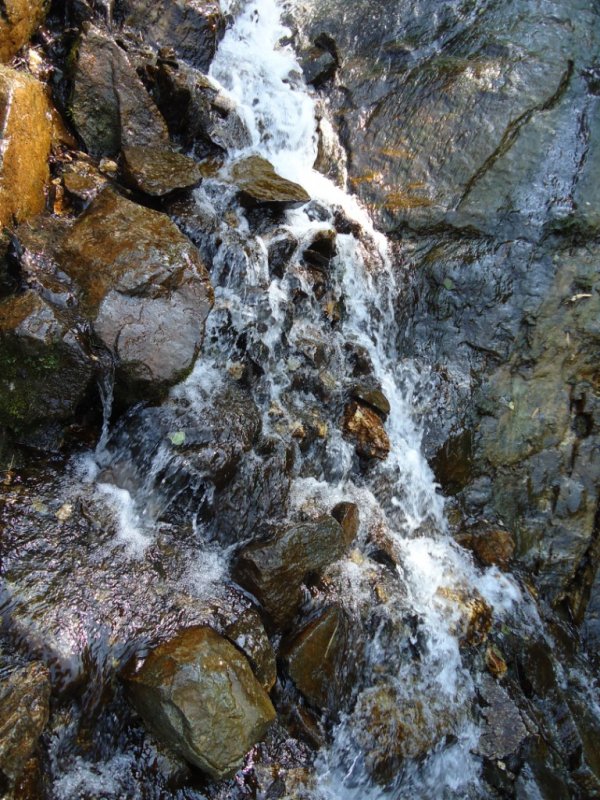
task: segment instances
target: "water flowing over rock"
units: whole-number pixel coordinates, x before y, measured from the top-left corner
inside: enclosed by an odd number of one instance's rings
[[[3,144],[0,159],[0,223],[6,226],[23,221],[41,212],[45,206],[45,196],[44,191],[49,180],[48,160],[52,141],[52,122],[50,105],[43,85],[28,75],[0,66],[0,134]]]
[[[125,396],[136,398],[160,395],[189,372],[195,361],[203,337],[203,324],[212,304],[213,296],[209,278],[197,251],[166,216],[134,204],[107,188],[78,220],[64,243],[61,260],[63,268],[79,285],[85,310],[92,320],[95,332],[116,358],[118,383]]]
[[[207,627],[183,631],[179,636],[153,650],[143,664],[128,680],[130,694],[137,709],[157,735],[190,761],[215,778],[227,777],[237,769],[247,751],[264,736],[276,715],[269,698],[253,675],[248,663],[231,644]]]

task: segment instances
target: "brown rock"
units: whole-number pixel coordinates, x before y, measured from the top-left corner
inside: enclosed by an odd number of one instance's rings
[[[254,673],[267,693],[273,688],[277,679],[277,667],[274,652],[259,615],[254,609],[245,609],[234,622],[224,628],[225,635],[241,649],[249,659]]]
[[[357,453],[366,458],[376,458],[384,461],[389,454],[390,442],[380,417],[375,411],[356,402],[352,402],[346,407],[343,425],[345,434],[355,440]]]
[[[360,516],[358,508],[355,503],[347,502],[340,502],[331,511],[332,516],[338,521],[342,528],[345,543],[349,547],[355,539],[359,529],[360,521]]]
[[[65,242],[60,257],[62,268],[80,287],[83,310],[91,320],[97,335],[117,359],[117,387],[127,401],[163,395],[170,386],[180,381],[192,368],[203,338],[203,323],[213,303],[213,293],[207,271],[197,250],[165,215],[134,204],[106,188],[76,222]]]
[[[265,735],[276,714],[267,694],[254,676],[246,658],[229,642],[208,627],[195,627],[183,631],[173,639],[159,646],[150,653],[139,670],[127,676],[129,691],[134,705],[148,726],[160,740],[215,779],[227,777],[239,768],[247,751]]]
[[[444,587],[439,589],[436,594],[450,603],[460,613],[460,619],[456,633],[460,636],[461,644],[469,646],[477,646],[486,640],[492,624],[492,609],[483,598],[476,591],[470,594],[463,590]]]
[[[65,189],[70,196],[75,199],[86,205],[98,195],[108,184],[108,179],[103,175],[99,171],[96,167],[85,161],[75,161],[67,167],[62,177],[63,182]]]
[[[515,549],[515,543],[512,534],[508,531],[500,529],[493,529],[480,532],[462,534],[456,537],[459,544],[473,552],[481,563],[486,566],[496,566],[504,570],[508,569],[510,562],[513,557]]]
[[[236,163],[232,169],[232,178],[239,188],[243,199],[252,204],[273,204],[289,206],[297,206],[302,205],[310,201],[310,197],[301,186],[278,175],[272,165],[266,160],[259,156],[251,156]]]
[[[364,384],[359,384],[354,387],[351,392],[352,398],[369,407],[380,414],[385,419],[389,415],[391,408],[388,400],[380,389],[370,387]]]
[[[8,62],[17,52],[20,48],[28,42],[33,34],[42,23],[46,14],[49,4],[48,0],[3,0],[1,5],[0,22],[0,62]]]
[[[492,646],[487,648],[485,655],[486,666],[488,670],[495,678],[500,679],[506,674],[508,668],[505,660],[499,650],[494,646]]]
[[[45,205],[45,188],[49,178],[48,158],[50,153],[52,138],[52,122],[50,106],[43,85],[33,78],[5,67],[0,67],[0,140],[2,144],[0,151],[0,225],[11,226],[41,212]]]
[[[148,195],[156,197],[160,197],[181,189],[189,189],[199,184],[202,179],[204,172],[202,165],[185,155],[161,148],[151,147],[128,147],[123,149],[123,174],[127,182],[131,187]]]
[[[303,601],[302,583],[311,575],[318,575],[343,555],[347,548],[341,526],[333,517],[326,515],[314,521],[295,525],[282,531],[269,541],[250,545],[241,551],[235,569],[235,576],[239,583],[255,595],[278,627],[283,630],[288,626]]]
[[[0,771],[13,782],[19,777],[37,745],[38,739],[48,720],[49,712],[50,685],[48,672],[45,666],[35,662],[12,673],[9,678],[0,685]]]
[[[348,661],[350,638],[349,622],[345,613],[340,607],[332,606],[323,610],[301,630],[299,634],[284,648],[283,654],[289,674],[298,689],[311,704],[319,708],[338,709],[343,698],[351,693],[352,685],[348,680],[349,665]]]

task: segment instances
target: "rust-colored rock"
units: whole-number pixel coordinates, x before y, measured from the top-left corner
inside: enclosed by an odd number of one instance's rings
[[[24,45],[28,42],[33,34],[42,23],[46,14],[49,4],[49,0],[4,0],[0,5],[0,62],[8,62],[18,51]]]
[[[343,424],[345,434],[355,440],[356,452],[366,458],[376,458],[382,460],[386,459],[390,450],[390,442],[379,415],[370,408],[353,401],[346,408]]]
[[[484,566],[496,566],[504,570],[508,569],[510,562],[513,557],[515,549],[515,542],[512,534],[508,531],[500,529],[493,529],[479,532],[462,534],[456,537],[460,545],[472,551]]]
[[[356,537],[360,524],[360,516],[358,508],[356,504],[351,502],[340,502],[331,511],[332,516],[338,521],[342,528],[346,545],[350,546]]]
[[[485,642],[492,625],[492,609],[484,599],[476,592],[469,593],[465,590],[453,588],[441,587],[436,594],[448,602],[459,615],[456,632],[460,639],[462,645],[475,646]]]
[[[45,90],[41,83],[25,74],[0,65],[0,225],[7,226],[21,222],[41,212],[45,205],[45,190],[49,177],[48,159],[52,141],[52,114]]]
[[[128,185],[137,190],[151,196],[160,197],[179,190],[190,189],[199,184],[204,174],[203,166],[185,155],[161,148],[153,147],[125,147],[123,151],[123,173]]]

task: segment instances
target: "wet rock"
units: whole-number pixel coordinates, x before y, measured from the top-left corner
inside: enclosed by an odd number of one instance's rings
[[[347,502],[340,502],[332,509],[331,514],[340,524],[344,535],[344,539],[348,547],[352,544],[358,533],[360,522],[360,515],[358,507],[355,503]]]
[[[144,0],[120,0],[119,13],[125,24],[139,32],[147,43],[160,48],[167,47],[172,48],[177,57],[204,71],[208,70],[218,44],[225,30],[225,19],[220,9],[219,3],[212,0],[161,0],[150,5]]]
[[[438,450],[431,462],[431,466],[434,472],[436,479],[446,494],[454,495],[466,487],[473,477],[473,439],[471,431],[463,431],[449,437]]]
[[[318,708],[339,711],[352,692],[353,683],[351,679],[353,663],[350,652],[352,648],[350,622],[342,607],[332,606],[319,612],[282,650],[282,656],[286,664],[288,673],[296,686],[310,704]]]
[[[502,529],[491,529],[472,533],[461,534],[455,538],[460,545],[473,551],[481,563],[485,566],[497,566],[504,570],[508,569],[510,561],[513,557],[515,549],[514,538],[510,532]]]
[[[529,733],[517,706],[511,699],[507,691],[490,678],[484,675],[478,690],[481,700],[485,704],[482,710],[485,724],[477,746],[477,751],[482,755],[490,759],[502,759],[517,751]]]
[[[324,569],[343,555],[346,549],[343,532],[338,522],[330,516],[324,516],[312,522],[301,523],[285,529],[266,542],[251,544],[240,552],[234,570],[235,579],[255,595],[279,629],[284,630],[289,624],[302,603],[304,596],[302,584],[311,577],[318,576]]]
[[[358,384],[352,388],[350,393],[352,398],[363,404],[368,406],[381,415],[383,419],[386,419],[390,412],[391,408],[388,400],[380,389],[366,384]]]
[[[233,645],[209,628],[199,627],[185,630],[174,638],[153,650],[138,670],[126,679],[132,701],[148,726],[158,738],[215,779],[227,778],[239,768],[247,751],[265,735],[276,715],[268,696],[254,676],[246,659]]]
[[[97,157],[114,156],[125,146],[166,146],[169,138],[167,125],[124,52],[109,34],[90,24],[76,46],[73,55],[73,83],[70,101],[70,116],[77,132],[83,141],[89,153]]]
[[[84,160],[77,160],[67,165],[62,176],[63,185],[70,198],[81,206],[86,207],[109,184],[109,179],[104,175],[92,164]]]
[[[306,83],[317,87],[334,77],[338,63],[335,54],[326,48],[315,44],[315,45],[303,53],[301,64],[302,69]]]
[[[302,257],[305,264],[318,269],[328,269],[331,261],[335,256],[337,251],[336,238],[336,232],[332,229],[325,229],[319,231],[313,238],[309,245],[303,250]]]
[[[282,278],[298,246],[298,241],[292,233],[284,232],[269,242],[268,250],[269,272],[272,277]]]
[[[44,20],[49,4],[46,0],[4,0],[0,17],[0,62],[8,62],[31,37]]]
[[[48,670],[41,663],[33,662],[27,666],[16,670],[0,684],[0,772],[12,782],[19,778],[38,743],[39,737],[48,721],[49,715],[50,684]]]
[[[161,197],[177,190],[190,189],[199,184],[204,174],[202,165],[190,158],[182,154],[160,148],[140,147],[128,147],[123,149],[123,174],[126,181],[132,188],[154,197]]]
[[[213,294],[206,269],[196,249],[166,216],[139,206],[106,188],[77,221],[66,240],[60,257],[63,268],[77,284],[81,292],[82,306],[92,321],[95,333],[116,358],[117,389],[128,399],[160,396],[170,386],[180,381],[192,368],[203,338],[203,323],[213,303]]]
[[[244,652],[250,662],[254,674],[267,693],[273,688],[277,679],[277,667],[274,652],[259,615],[254,609],[248,608],[241,612],[238,618],[224,628],[224,634],[240,649]]]
[[[310,197],[301,186],[283,178],[276,173],[274,167],[265,159],[259,156],[251,156],[233,164],[231,172],[232,178],[238,187],[243,199],[250,204],[272,204],[291,207],[300,206],[310,201]]]
[[[44,87],[36,80],[28,75],[0,66],[0,137],[3,143],[0,165],[0,225],[7,226],[23,221],[41,212],[46,204],[44,191],[49,179],[48,159],[50,154],[52,135],[52,125],[50,107]]]
[[[497,679],[501,679],[508,672],[508,667],[504,658],[496,646],[491,646],[486,649],[485,657],[486,667],[492,676]]]
[[[382,460],[386,459],[390,450],[390,443],[380,416],[368,407],[352,401],[346,408],[343,421],[344,433],[349,437],[354,439],[357,453],[366,458],[376,458]]]
[[[0,304],[0,419],[6,426],[19,428],[43,421],[62,420],[72,416],[83,398],[93,376],[93,363],[82,343],[79,333],[68,318],[64,318],[59,311],[30,289],[22,294],[5,299]]]
[[[186,149],[193,148],[197,156],[215,155],[231,149],[241,149],[251,144],[251,138],[248,130],[234,105],[208,76],[182,63],[177,64],[160,62],[157,67],[148,67],[148,78],[152,85],[153,96],[166,120],[171,134]]]
[[[472,591],[455,588],[444,587],[437,590],[436,594],[445,601],[451,605],[458,616],[455,632],[460,638],[461,644],[469,646],[477,646],[486,640],[492,624],[492,609],[477,591]]]

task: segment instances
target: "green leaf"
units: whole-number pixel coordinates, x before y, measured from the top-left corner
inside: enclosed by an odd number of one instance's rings
[[[180,446],[184,444],[186,439],[185,432],[183,431],[175,431],[177,432],[172,432],[167,435],[167,437],[171,442],[175,446]]]
[[[450,291],[454,288],[455,284],[454,283],[450,278],[446,278],[443,282],[443,286],[449,291]]]

